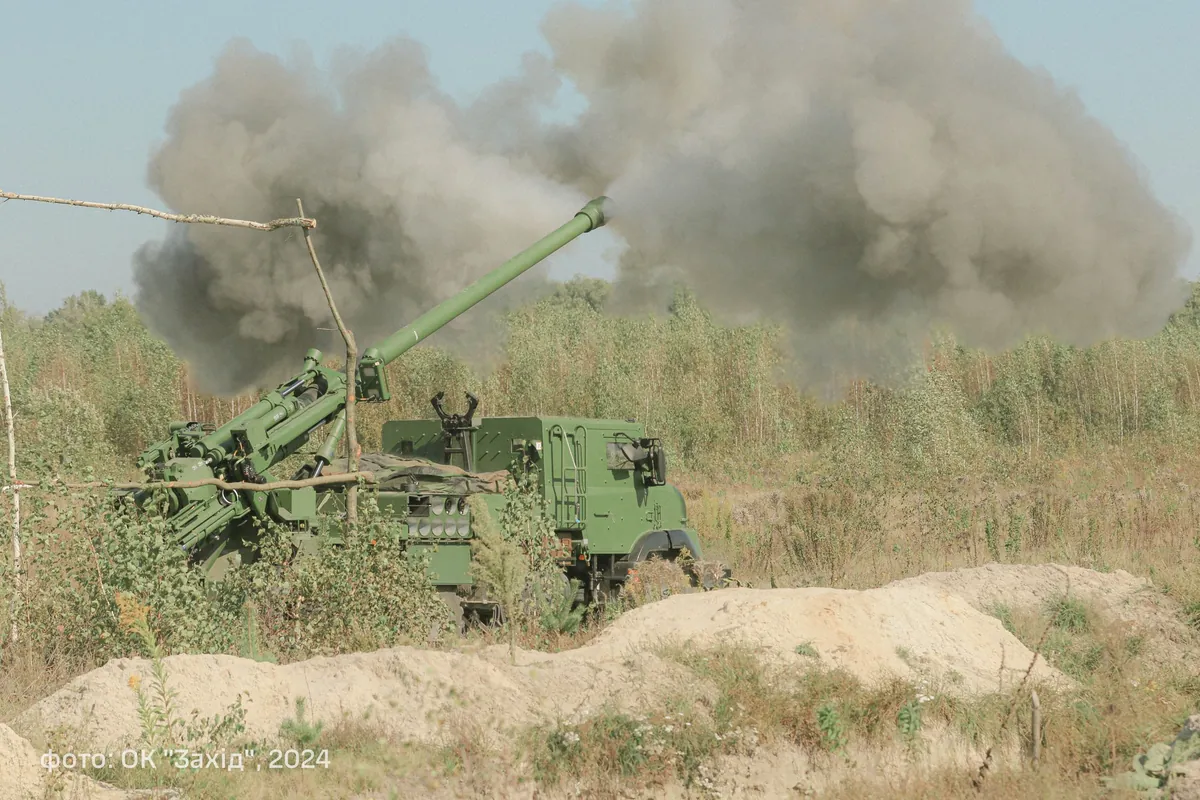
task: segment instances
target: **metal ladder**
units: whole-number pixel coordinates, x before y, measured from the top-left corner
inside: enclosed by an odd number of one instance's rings
[[[564,529],[583,529],[586,519],[586,428],[577,425],[573,434],[568,435],[561,425],[555,424],[549,431],[551,442],[551,472],[550,477],[555,506],[555,518],[557,526]]]

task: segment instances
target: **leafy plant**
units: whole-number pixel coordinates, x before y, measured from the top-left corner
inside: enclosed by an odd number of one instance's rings
[[[819,653],[814,645],[809,640],[796,646],[794,651],[799,655],[814,658],[819,658]]]
[[[846,747],[848,740],[844,724],[836,706],[830,702],[820,706],[816,711],[817,723],[820,731],[822,744],[828,751],[836,753],[841,751]]]
[[[504,536],[503,532],[493,522],[485,501],[480,495],[468,497],[476,537],[473,543],[473,557],[471,568],[473,577],[495,595],[508,629],[510,663],[515,663],[516,638],[518,621],[521,613],[520,602],[525,591],[528,567],[525,555],[516,542]]]
[[[280,735],[283,739],[299,748],[314,748],[320,739],[324,725],[321,721],[312,722],[306,720],[305,701],[303,697],[295,697],[295,714],[294,718],[286,720],[280,725]]]
[[[551,594],[541,608],[540,623],[543,629],[551,633],[571,635],[578,631],[586,615],[587,609],[584,605],[576,603],[580,585],[579,581],[573,579],[563,584],[563,591],[557,596]]]

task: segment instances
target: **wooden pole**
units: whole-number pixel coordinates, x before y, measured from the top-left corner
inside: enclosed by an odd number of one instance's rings
[[[1031,749],[1032,757],[1032,762],[1035,769],[1039,766],[1040,761],[1042,738],[1041,734],[1042,728],[1041,718],[1040,701],[1035,689],[1031,694],[1031,730],[1032,745]]]
[[[277,489],[295,489],[307,487],[356,483],[360,480],[370,483],[377,482],[373,472],[347,472],[294,480],[284,480],[260,483],[234,482],[213,478],[190,481],[123,483],[97,481],[76,483],[57,481],[50,482],[49,485],[74,490],[122,490],[192,488],[211,486],[230,491],[271,491]],[[0,487],[0,493],[12,492],[16,494],[18,490],[38,489],[40,484],[18,481],[13,476],[11,485]]]
[[[303,234],[309,254],[325,295],[335,323],[345,343],[346,351],[346,399],[345,406],[347,461],[347,473],[357,472],[358,447],[355,415],[357,350],[355,338],[342,319],[325,277],[307,229],[303,229]],[[357,485],[351,484],[347,492],[347,524],[352,530],[357,523]],[[300,217],[305,217],[301,200],[297,197],[297,204]]]
[[[0,385],[2,389],[6,424],[8,477],[11,483],[16,484],[15,430],[12,411],[10,389],[2,337],[0,331]],[[13,582],[14,596],[19,599],[22,585],[22,556],[20,522],[20,494],[15,488],[12,494],[13,524],[11,541],[13,557]],[[9,646],[15,646],[19,637],[19,628],[16,615],[12,614]]]
[[[208,224],[246,228],[265,231],[270,231],[285,227],[299,227],[306,231],[317,226],[316,220],[302,217],[276,219],[264,223],[253,221],[225,218],[209,215],[169,213],[141,206],[119,203],[104,203],[43,196],[29,195],[0,191],[0,199],[11,200],[33,201],[107,210],[123,210],[180,223]]]

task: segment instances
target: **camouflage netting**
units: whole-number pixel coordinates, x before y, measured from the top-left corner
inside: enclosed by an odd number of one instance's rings
[[[473,473],[456,466],[436,463],[422,458],[404,457],[382,453],[363,453],[359,459],[359,471],[374,473],[379,488],[403,491],[413,483],[417,486],[416,493],[455,494],[482,493],[501,494],[510,474],[504,470],[481,473]],[[324,474],[336,474],[346,472],[347,459],[341,458],[335,460],[325,469]]]

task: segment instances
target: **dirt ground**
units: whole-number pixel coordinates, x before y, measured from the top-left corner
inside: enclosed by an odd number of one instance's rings
[[[1063,567],[992,565],[946,573],[933,573],[864,591],[824,589],[731,589],[670,597],[626,613],[587,646],[554,654],[518,651],[515,667],[505,647],[443,651],[400,648],[322,658],[281,666],[222,655],[181,655],[165,659],[180,716],[196,711],[204,717],[223,714],[241,695],[246,709],[247,736],[269,738],[295,713],[295,699],[304,697],[310,717],[331,724],[340,719],[367,720],[399,739],[437,744],[464,723],[489,732],[496,743],[530,723],[578,720],[606,705],[633,711],[696,677],[660,654],[659,646],[672,643],[740,643],[767,659],[804,670],[814,659],[795,650],[806,643],[826,665],[842,667],[867,682],[894,676],[927,683],[931,690],[966,696],[1013,688],[1028,667],[1034,655],[986,611],[999,600],[1014,609],[1037,605],[1066,590],[1152,635],[1154,657],[1173,661],[1191,654],[1189,633],[1151,588],[1132,575]],[[0,725],[0,797],[41,796],[46,772],[37,767],[38,750],[60,730],[69,730],[78,747],[110,751],[137,740],[141,728],[131,678],[151,679],[148,660],[121,658],[76,679],[21,714],[13,725],[25,738]],[[813,766],[798,758],[767,757],[727,763],[722,781],[760,787],[769,796],[812,778]],[[1035,682],[1067,685],[1071,680],[1039,659],[1031,676]],[[934,750],[955,763],[978,758],[948,739]],[[880,767],[903,754],[873,754]],[[69,796],[134,797],[117,793]]]

